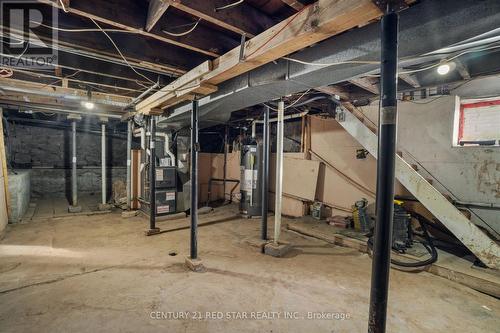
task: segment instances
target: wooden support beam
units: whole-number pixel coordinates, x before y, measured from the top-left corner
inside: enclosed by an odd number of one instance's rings
[[[359,87],[376,95],[380,94],[379,86],[378,82],[375,82],[375,80],[367,77],[368,78],[356,78],[349,80],[349,82]]]
[[[305,6],[303,4],[296,0],[281,0],[282,2],[291,7],[297,11],[298,11],[302,10]]]
[[[30,82],[9,78],[0,78],[0,88],[5,87],[11,87],[19,89],[30,90],[37,92],[41,94],[45,93],[66,95],[69,97],[79,97],[86,98],[88,93],[87,90],[63,87],[58,87],[40,83]],[[92,92],[92,97],[96,103],[103,101],[115,102],[121,104],[127,104],[131,102],[133,98],[132,97],[108,93],[96,92]],[[6,98],[6,94],[0,94],[0,98]],[[28,96],[28,94],[20,94],[21,101],[23,96]]]
[[[217,90],[217,86],[202,82],[201,77],[209,72],[212,68],[212,64],[210,61],[206,61],[171,83],[158,91],[141,102],[136,106],[136,110],[140,113],[147,114],[151,114],[152,110],[158,109],[158,108],[162,109],[175,102],[179,102],[185,100],[183,97],[191,93],[206,94],[211,93]]]
[[[415,88],[419,88],[420,86],[420,84],[417,79],[414,75],[406,74],[400,74],[402,73],[398,74],[399,78],[410,85]]]
[[[169,4],[167,3],[163,0],[150,0],[148,11],[147,21],[145,27],[146,31],[150,32],[151,30],[157,22],[169,7]]]
[[[240,61],[240,46],[214,60],[214,70],[205,77],[209,83],[217,84],[244,73],[330,37],[373,20],[381,17],[382,13],[376,5],[370,0],[353,0],[349,1],[319,0],[318,2],[305,8],[301,11],[260,34],[245,43],[244,62]]]
[[[471,76],[468,70],[466,65],[461,61],[457,58],[456,59],[452,61],[455,63],[457,71],[458,71],[461,77],[465,80],[470,80],[471,78]]]
[[[240,35],[244,34],[250,38],[258,34],[262,31],[272,26],[277,22],[270,18],[264,13],[259,11],[253,7],[244,2],[238,5],[225,10],[215,11],[216,8],[221,5],[222,1],[206,0],[201,1],[197,0],[168,0],[170,5],[182,11],[199,18],[225,29],[231,31]]]
[[[215,85],[237,76],[330,37],[373,20],[381,17],[382,13],[376,5],[370,0],[320,0],[315,4],[309,6],[250,40],[246,41],[243,62],[240,56],[240,47],[235,48],[213,61],[213,69],[197,78],[201,78],[201,83],[207,83]],[[149,101],[148,105],[138,108],[139,111],[151,109],[158,106],[155,101]],[[158,92],[156,98],[165,102],[164,96],[169,92]],[[184,75],[190,83],[196,79],[189,72]]]

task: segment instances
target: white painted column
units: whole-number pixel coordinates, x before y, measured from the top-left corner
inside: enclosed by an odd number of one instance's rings
[[[102,134],[101,141],[101,153],[102,175],[102,205],[106,205],[107,203],[107,191],[106,187],[107,183],[106,174],[106,126],[107,118],[101,118],[101,130]]]
[[[130,120],[129,119],[127,129],[128,127],[127,134],[127,178],[126,182],[127,202],[127,209],[130,210],[131,208],[131,157],[132,135],[132,120]]]
[[[277,136],[276,161],[276,178],[275,196],[276,194],[275,203],[275,220],[274,239],[274,243],[277,245],[279,241],[281,225],[282,199],[283,166],[283,149],[284,127],[284,102],[280,101],[278,104]]]

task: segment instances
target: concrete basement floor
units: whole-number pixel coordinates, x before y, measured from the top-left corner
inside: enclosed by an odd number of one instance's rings
[[[189,230],[181,229],[149,237],[142,235],[149,222],[139,217],[122,219],[119,213],[90,216],[61,217],[10,226],[0,244],[0,326],[2,332],[34,331],[39,332],[156,332],[161,330],[171,332],[366,332],[370,281],[371,259],[353,249],[333,246],[322,241],[303,237],[297,234],[283,231],[283,238],[296,246],[288,258],[275,258],[263,255],[244,241],[246,237],[259,235],[259,220],[229,218],[237,212],[237,206],[226,206],[200,218],[200,222],[209,219],[214,223],[199,228],[199,254],[207,268],[206,273],[194,273],[184,268],[184,259],[189,251]],[[388,332],[500,332],[500,302],[496,299],[445,279],[426,273],[408,273],[392,270],[388,323]],[[206,318],[206,312],[218,312],[250,315],[254,312],[279,312],[281,319],[243,319],[223,320]],[[307,319],[307,312],[346,314],[347,319]],[[159,222],[162,229],[188,224],[186,220]],[[179,312],[189,312],[189,319],[159,318],[174,313],[176,317]],[[283,319],[285,311],[296,312],[297,319]],[[192,318],[198,311],[205,319],[199,320]],[[177,256],[169,255],[173,250]]]

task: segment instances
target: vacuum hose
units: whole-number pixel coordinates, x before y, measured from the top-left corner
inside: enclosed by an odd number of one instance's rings
[[[429,222],[426,218],[421,215],[417,213],[412,212],[411,214],[419,223],[422,229],[425,238],[425,242],[417,241],[423,245],[430,254],[429,258],[421,261],[413,262],[404,262],[393,259],[391,259],[391,263],[397,266],[414,268],[426,266],[432,264],[437,261],[438,255],[437,251],[428,232],[425,224],[423,221]],[[373,239],[371,235],[367,242],[368,247],[372,252],[373,248]]]

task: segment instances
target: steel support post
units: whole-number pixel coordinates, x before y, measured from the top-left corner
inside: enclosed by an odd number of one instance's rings
[[[76,140],[76,120],[73,120],[72,123],[72,204],[73,208],[78,206],[77,185],[77,157],[76,153],[77,149]]]
[[[102,193],[102,206],[106,205],[107,201],[107,191],[106,164],[106,124],[102,121],[101,128],[101,133],[102,131],[101,140],[101,173],[102,187],[101,185]]]
[[[198,151],[199,147],[198,136],[198,100],[193,100],[192,104],[191,125],[191,201],[190,216],[191,220],[190,237],[190,259],[197,259],[197,235],[198,213]]]
[[[226,200],[226,189],[227,169],[227,165],[228,145],[228,132],[229,128],[227,124],[225,127],[224,142],[224,156],[223,175],[223,187],[224,203]],[[229,201],[232,201],[232,198],[229,198]]]
[[[398,15],[389,4],[387,10],[381,22],[381,42],[382,46],[381,57],[381,96],[379,114],[379,131],[377,173],[376,210],[376,222],[374,236],[370,301],[368,332],[385,332],[386,326],[391,247],[392,247],[393,206],[395,175],[396,138],[397,118],[397,77],[398,55]]]
[[[149,186],[150,194],[149,198],[150,206],[150,230],[152,231],[157,230],[156,225],[156,189],[155,185],[156,181],[156,154],[155,150],[156,134],[156,127],[155,116],[150,116],[150,144],[149,151],[150,149],[149,168]]]
[[[261,232],[261,239],[265,241],[268,237],[267,232],[267,225],[268,205],[268,201],[269,173],[269,157],[270,153],[269,140],[270,131],[269,124],[269,107],[266,106],[264,110],[263,135],[263,157],[262,161],[263,165],[262,170],[262,196],[261,194],[262,202],[262,209]]]
[[[130,210],[131,208],[131,157],[132,135],[132,120],[128,120],[127,133],[127,178],[126,182],[127,202],[127,209]]]

